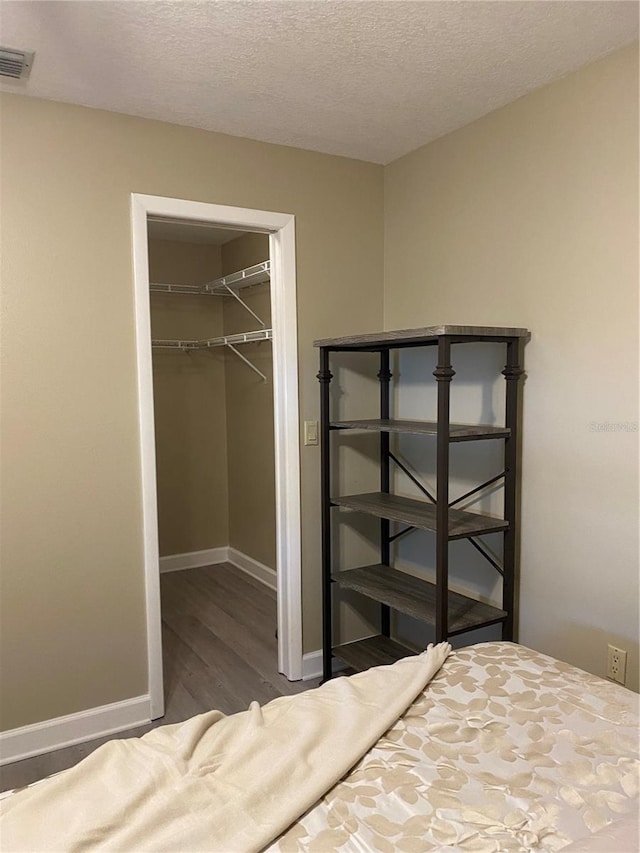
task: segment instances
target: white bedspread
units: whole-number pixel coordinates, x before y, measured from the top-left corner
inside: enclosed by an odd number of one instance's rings
[[[262,849],[308,809],[352,767],[409,706],[442,665],[451,648],[444,643],[388,667],[377,668],[352,677],[333,680],[317,690],[275,700],[262,708],[254,702],[248,711],[228,717],[215,710],[178,725],[159,728],[138,739],[112,741],[102,746],[77,766],[31,788],[16,793],[0,804],[0,834],[3,851],[175,851],[256,851]]]
[[[501,642],[480,644],[454,651],[424,692],[351,771],[269,848],[267,853],[363,853],[423,853],[446,850],[450,853],[555,853],[639,853],[638,826],[639,739],[638,694],[517,644]]]

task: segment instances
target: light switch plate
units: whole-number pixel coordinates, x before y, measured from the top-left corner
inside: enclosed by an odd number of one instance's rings
[[[307,446],[318,445],[318,421],[304,421],[304,444]]]

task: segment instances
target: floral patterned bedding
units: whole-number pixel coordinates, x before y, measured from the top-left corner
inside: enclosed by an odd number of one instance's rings
[[[576,843],[576,849],[588,850],[593,835],[593,849],[606,850],[606,837],[616,838],[610,853],[638,851],[638,695],[529,649],[510,643],[487,643],[455,651],[409,709],[351,772],[267,849],[269,853],[379,851],[383,853],[417,853],[434,850],[461,851],[555,851]]]

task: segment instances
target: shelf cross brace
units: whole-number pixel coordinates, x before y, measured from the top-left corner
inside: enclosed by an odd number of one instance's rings
[[[389,543],[394,541],[408,533],[416,529],[414,526],[409,526],[389,537]]]
[[[398,458],[391,452],[389,452],[389,456],[393,461],[409,478],[431,502],[435,504],[436,500],[428,490]]]
[[[493,477],[461,496],[450,502],[448,507],[452,507],[478,492],[483,490],[494,483],[505,477],[507,472],[506,470]]]
[[[502,567],[493,558],[484,547],[483,547],[476,541],[471,537],[467,537],[468,540],[479,552],[493,567],[502,576],[504,576],[504,571]]]

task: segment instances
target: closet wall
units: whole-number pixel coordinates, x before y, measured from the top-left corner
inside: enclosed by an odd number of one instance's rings
[[[227,468],[227,427],[225,397],[225,356],[222,348],[187,353],[158,349],[153,350],[153,369],[160,557],[226,546],[229,540]],[[223,335],[223,298],[151,293],[151,326],[153,339],[198,339]],[[150,281],[160,283],[201,284],[221,276],[221,250],[219,246],[150,239],[149,244]]]
[[[275,470],[273,417],[272,343],[266,341],[242,345],[241,352],[269,378],[265,383],[231,352],[226,356],[226,398],[229,519],[229,546],[271,568],[276,569]],[[246,234],[223,245],[221,254],[222,276],[269,259],[269,239],[267,234]],[[232,298],[224,299],[224,335],[262,328],[260,324]],[[270,285],[266,283],[241,290],[241,297],[264,322],[267,328],[271,327]]]
[[[276,564],[274,431],[273,422],[272,344],[266,341],[239,345],[239,351],[269,378],[265,382],[232,352],[223,347],[186,353],[153,348],[153,364],[160,557],[228,546],[275,570]],[[149,239],[150,281],[160,283],[201,284],[269,259],[269,240],[267,234],[244,234],[221,246]],[[150,293],[152,339],[198,339],[261,329],[259,322],[232,297],[209,297]],[[270,285],[265,283],[241,290],[241,297],[264,322],[267,329],[271,327]]]

